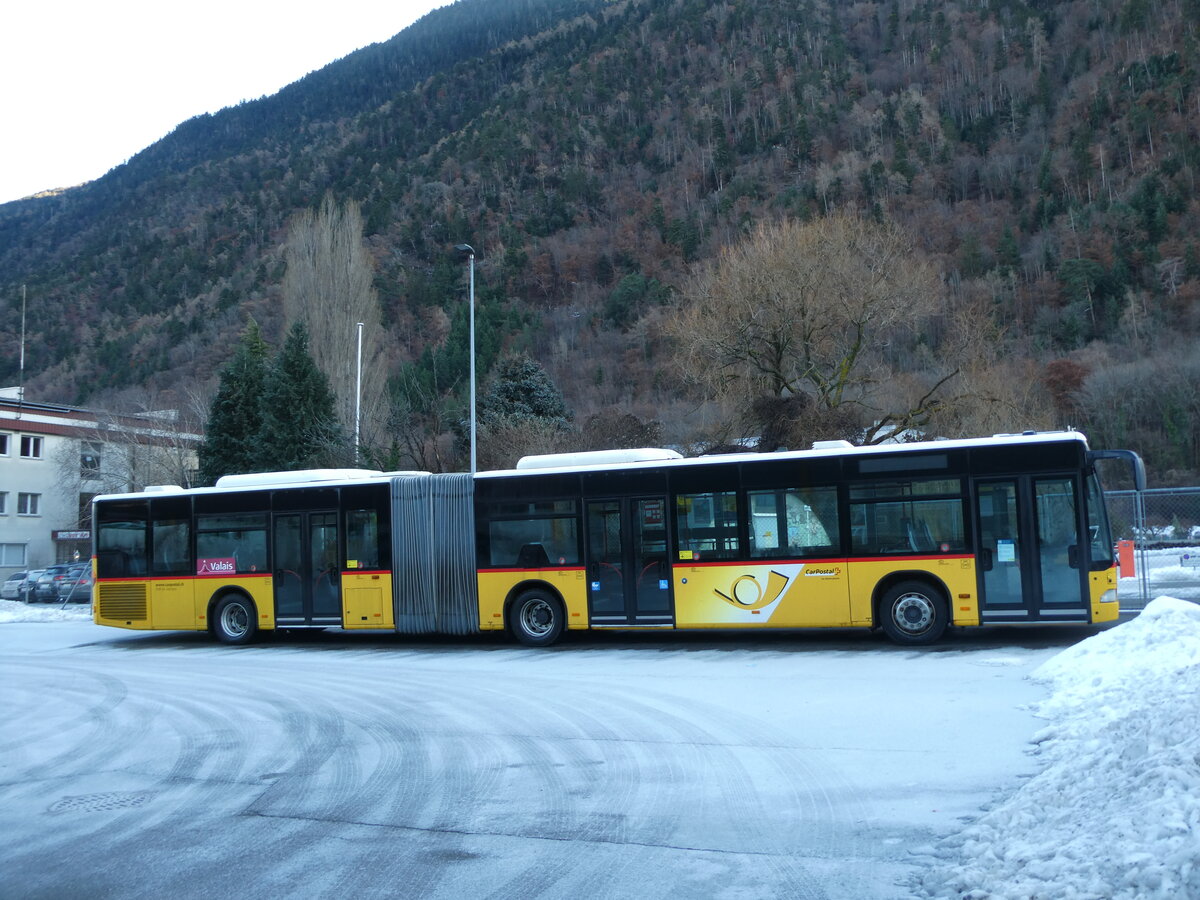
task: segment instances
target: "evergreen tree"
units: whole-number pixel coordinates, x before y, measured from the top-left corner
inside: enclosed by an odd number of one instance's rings
[[[539,364],[523,354],[504,358],[497,366],[495,377],[489,391],[479,402],[479,419],[484,422],[500,419],[537,420],[565,428],[569,426],[571,416],[557,387]]]
[[[256,437],[261,423],[263,398],[267,368],[267,347],[257,323],[252,319],[249,323],[232,360],[220,375],[220,385],[210,408],[206,437],[199,449],[199,484],[212,485],[222,475],[261,471]]]
[[[480,398],[477,411],[478,463],[481,469],[512,467],[521,456],[566,450],[571,433],[571,416],[560,391],[540,365],[524,355],[505,357],[499,363],[489,390]],[[469,422],[463,421],[457,429],[460,452],[467,455]]]
[[[289,331],[282,349],[267,372],[258,442],[263,466],[266,470],[283,471],[338,465],[347,455],[347,441],[338,423],[334,396],[327,378],[318,368],[308,350],[308,332],[302,322],[296,322]]]

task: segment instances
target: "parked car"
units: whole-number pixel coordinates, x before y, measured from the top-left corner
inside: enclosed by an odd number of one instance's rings
[[[8,576],[0,587],[0,599],[13,600],[18,600],[23,599],[23,586],[29,573],[26,571],[19,571]]]
[[[93,582],[90,565],[72,566],[64,578],[58,583],[59,599],[63,601],[82,602],[89,602],[91,598],[91,591]]]
[[[33,594],[37,581],[44,572],[44,569],[39,568],[29,570],[26,578],[20,588],[20,599],[25,603],[31,602],[33,598]]]
[[[47,602],[57,600],[59,596],[59,583],[66,575],[71,566],[64,564],[47,567],[37,580],[31,600]]]

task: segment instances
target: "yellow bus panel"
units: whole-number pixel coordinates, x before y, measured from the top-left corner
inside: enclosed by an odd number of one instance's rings
[[[850,625],[850,615],[848,567],[845,560],[798,562],[790,560],[700,565],[676,564],[673,568],[675,599],[675,623],[678,628],[801,627]]]
[[[148,582],[150,597],[150,613],[154,629],[189,630],[207,627],[206,621],[198,617],[195,599],[194,580],[186,578],[163,578]]]
[[[392,600],[391,574],[381,572],[359,573],[346,571],[341,578],[345,629],[395,629]]]
[[[978,625],[980,621],[975,566],[973,558],[966,556],[953,557],[871,559],[854,561],[851,566],[852,625],[868,625],[874,622],[873,602],[877,588],[881,581],[890,576],[899,576],[899,580],[929,576],[929,580],[945,585],[950,611],[950,622],[957,626]]]
[[[567,611],[566,627],[574,631],[589,628],[585,571],[581,568],[514,570],[479,570],[477,574],[477,585],[480,613],[480,628],[484,631],[504,630],[504,605],[516,585],[529,584],[532,588],[540,582],[557,592],[563,599]]]
[[[1095,623],[1116,621],[1119,614],[1119,604],[1117,594],[1117,569],[1115,565],[1109,569],[1090,573],[1089,585],[1090,591],[1091,621]]]

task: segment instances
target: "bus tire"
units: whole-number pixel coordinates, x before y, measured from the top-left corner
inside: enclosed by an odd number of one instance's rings
[[[880,600],[878,619],[885,633],[894,643],[905,645],[921,645],[934,643],[943,635],[948,623],[948,610],[946,601],[941,591],[925,581],[912,580],[898,583],[889,589]]]
[[[225,644],[242,645],[250,643],[255,637],[257,630],[257,615],[254,603],[245,596],[238,594],[227,594],[217,601],[213,609],[211,620],[213,632],[218,641]]]
[[[513,635],[517,641],[527,646],[537,646],[542,647],[552,645],[561,635],[565,622],[565,613],[559,600],[548,591],[540,589],[531,589],[523,592],[510,604],[508,624]]]

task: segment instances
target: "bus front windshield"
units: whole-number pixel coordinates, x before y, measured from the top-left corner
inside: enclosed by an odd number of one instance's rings
[[[1087,477],[1087,511],[1090,540],[1090,556],[1093,569],[1106,568],[1114,564],[1114,548],[1102,491],[1097,474],[1093,471]]]

